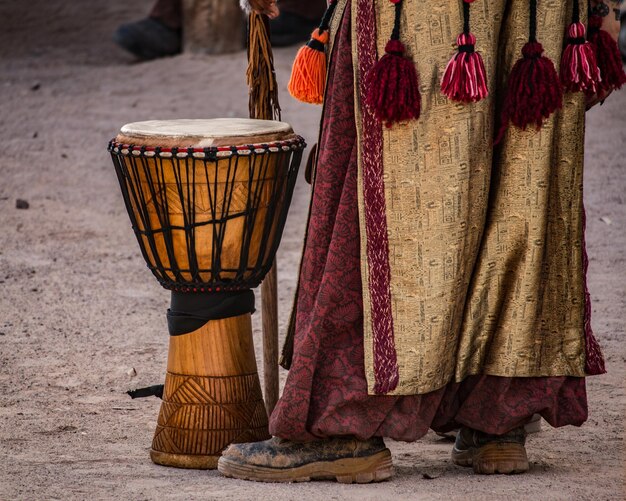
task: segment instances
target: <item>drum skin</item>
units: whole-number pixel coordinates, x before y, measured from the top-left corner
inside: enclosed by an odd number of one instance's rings
[[[247,290],[258,285],[272,264],[285,220],[304,144],[287,123],[265,121],[220,119],[139,122],[125,126],[109,146],[131,222],[146,262],[161,284],[179,294],[202,293],[206,296],[221,290]],[[247,314],[209,321],[193,332],[171,336],[162,404],[150,454],[153,462],[166,466],[201,469],[216,468],[220,454],[231,443],[259,441],[269,438],[267,415],[260,386],[252,338],[251,315]]]

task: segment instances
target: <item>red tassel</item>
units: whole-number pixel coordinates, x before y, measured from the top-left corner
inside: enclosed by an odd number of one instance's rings
[[[329,42],[329,34],[327,30],[320,34],[320,30],[316,29],[312,35],[311,41],[299,50],[293,65],[291,76],[288,86],[289,93],[295,98],[306,103],[319,104],[323,102],[327,70],[326,56],[324,46]]]
[[[516,62],[509,77],[502,113],[502,121],[495,144],[499,143],[503,137],[509,121],[519,128],[524,129],[533,123],[539,129],[544,120],[562,106],[562,89],[554,65],[550,59],[542,55],[543,47],[539,42],[533,41],[527,43],[522,49],[523,57]]]
[[[566,90],[570,92],[575,92],[582,91],[588,94],[595,94],[598,89],[598,85],[601,79],[594,51],[590,43],[585,40],[586,28],[581,22],[575,22],[570,25],[568,29],[568,35],[569,39],[562,56],[560,74],[562,83]]]
[[[587,279],[589,262],[586,243],[586,212],[583,205],[582,218],[582,260],[584,287],[584,312],[583,317],[586,346],[586,357],[585,370],[588,375],[597,375],[606,373],[605,363],[601,348],[593,333],[591,322],[591,316],[592,310],[590,292],[589,294]]]
[[[405,49],[401,41],[391,39],[385,49],[386,53],[369,72],[367,76],[368,92],[366,98],[366,103],[372,110],[375,116],[389,128],[394,123],[420,118],[421,97],[418,86],[417,72],[413,62],[404,56]]]
[[[483,61],[481,55],[474,51],[476,40],[475,35],[462,33],[457,37],[457,45],[460,49],[457,53],[449,62],[444,73],[441,84],[441,92],[451,100],[463,102],[476,102],[488,96],[488,90],[486,80],[486,73]]]
[[[594,52],[601,77],[601,81],[597,82],[599,95],[605,95],[612,91],[620,88],[626,81],[626,74],[623,69],[620,52],[616,42],[609,33],[601,29],[602,23],[602,18],[596,15],[592,15],[589,20],[589,33],[588,40],[592,47]]]

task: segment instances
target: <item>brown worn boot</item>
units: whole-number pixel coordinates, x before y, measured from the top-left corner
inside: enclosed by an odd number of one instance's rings
[[[491,435],[463,426],[457,436],[452,453],[452,458],[455,464],[462,466],[472,466],[475,473],[482,474],[493,474],[497,473],[506,474],[528,472],[529,464],[525,448],[526,433],[523,427],[517,428],[503,435]]]
[[[378,482],[389,478],[394,474],[390,451],[386,448],[382,438],[374,438],[364,441],[351,438],[336,438],[304,443],[298,443],[275,437],[262,442],[232,445],[224,451],[218,463],[218,471],[227,477],[266,482],[301,482],[319,479],[335,480],[342,483],[361,483]]]

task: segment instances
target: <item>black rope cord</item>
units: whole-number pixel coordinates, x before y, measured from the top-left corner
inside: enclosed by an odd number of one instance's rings
[[[463,29],[463,33],[468,38],[471,32],[470,27],[470,3],[466,2],[465,0],[461,0],[463,7],[463,22],[464,24]],[[476,50],[473,44],[465,44],[463,45],[459,45],[458,50],[459,54],[462,53],[472,53]]]
[[[245,152],[238,146],[226,151],[222,148],[186,149],[173,148],[169,150],[122,145],[111,142],[109,146],[127,210],[143,256],[149,268],[164,288],[181,292],[208,292],[245,290],[258,286],[271,267],[284,227],[296,180],[299,165],[305,145],[301,137],[291,141],[269,145],[250,145]],[[225,248],[226,236],[229,231],[237,231],[242,235],[236,247]],[[199,152],[205,158],[195,158]],[[167,174],[173,179],[166,183]]]
[[[593,15],[603,17],[602,12],[601,6],[607,6],[603,3],[598,4],[593,10],[591,6],[591,1],[587,1],[587,17],[588,21],[587,30],[587,36],[589,40],[592,36],[598,33],[601,28],[595,25],[590,24],[589,21]],[[608,11],[607,13],[604,15],[608,15]]]
[[[463,4],[463,17],[464,23],[463,32],[466,36],[470,34],[470,3],[464,0],[461,0]]]
[[[320,35],[329,30],[330,25],[336,6],[336,0],[333,0],[329,5],[318,27],[318,31]],[[312,38],[307,42],[307,46],[311,48],[320,52],[325,52],[325,44],[313,38]]]
[[[318,28],[320,33],[321,34],[328,30],[337,4],[337,0],[331,0],[330,4],[326,10]]]
[[[395,40],[396,41],[400,40],[401,15],[402,11],[402,5],[403,1],[401,0],[395,3],[395,9],[394,24],[391,36],[391,40]]]
[[[529,35],[529,42],[533,43],[537,43],[536,33],[537,35],[537,0],[530,0]]]

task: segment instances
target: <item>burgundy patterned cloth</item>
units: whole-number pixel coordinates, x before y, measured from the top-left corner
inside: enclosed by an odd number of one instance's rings
[[[399,381],[399,372],[395,343],[390,284],[391,280],[388,239],[387,214],[385,194],[383,164],[383,140],[380,122],[370,106],[363,106],[361,110],[362,116],[363,144],[367,144],[368,148],[362,148],[361,161],[363,184],[363,209],[367,235],[367,254],[369,281],[369,290],[374,351],[373,360],[376,394],[384,394],[396,389]],[[355,0],[362,15],[358,15],[356,34],[358,40],[359,62],[359,74],[365,75],[376,66],[377,56],[376,41],[375,6],[371,0]],[[368,77],[363,80],[359,86],[360,101],[365,103],[372,87],[378,83]],[[396,72],[394,78],[400,78]],[[365,18],[371,22],[364,22]]]
[[[587,419],[587,404],[584,378],[562,377],[528,378],[508,378],[492,376],[474,376],[427,394],[414,396],[368,396],[364,367],[362,287],[360,272],[360,248],[357,190],[357,143],[353,103],[354,93],[350,33],[350,15],[342,21],[331,64],[320,146],[320,153],[299,285],[293,360],[283,394],[271,418],[270,430],[273,435],[297,441],[308,441],[328,436],[354,435],[362,439],[379,436],[408,441],[417,440],[431,428],[444,432],[462,424],[491,434],[501,434],[523,424],[535,413],[540,413],[552,426],[579,425]]]

